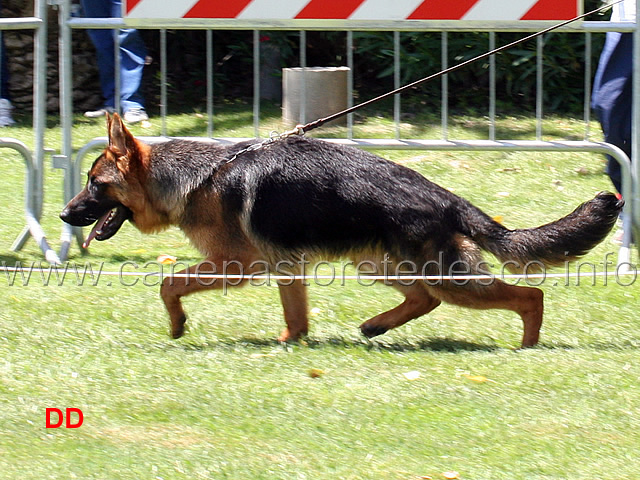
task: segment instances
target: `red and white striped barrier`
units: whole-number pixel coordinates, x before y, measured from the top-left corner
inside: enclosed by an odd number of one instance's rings
[[[565,20],[573,18],[580,13],[579,0],[457,0],[453,1],[429,0],[252,0],[126,0],[125,17],[132,18],[165,19],[174,18],[208,18],[253,20],[322,19],[355,20],[463,20],[486,21],[548,20]]]

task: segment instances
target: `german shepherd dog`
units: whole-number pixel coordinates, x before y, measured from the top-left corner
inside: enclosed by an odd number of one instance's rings
[[[347,258],[379,267],[387,261],[387,270],[412,262],[418,274],[487,273],[480,250],[488,251],[516,272],[533,263],[539,266],[559,265],[581,256],[604,239],[614,225],[623,205],[612,193],[600,193],[563,218],[537,228],[509,230],[476,207],[410,169],[361,150],[301,136],[287,137],[252,150],[249,143],[227,146],[180,140],[151,145],[139,141],[127,130],[117,113],[107,119],[109,144],[92,165],[85,188],[67,204],[60,216],[66,222],[77,227],[95,224],[85,243],[112,238],[127,219],[143,232],[152,233],[177,224],[207,260],[186,270],[193,278],[166,277],[160,291],[170,317],[172,337],[183,336],[186,318],[180,298],[201,290],[223,288],[223,281],[193,282],[196,274],[221,272],[224,263],[226,273],[249,276],[284,261],[297,266],[301,258],[324,260]],[[537,344],[543,316],[543,292],[538,288],[513,285],[497,280],[467,279],[463,281],[443,277],[442,281],[385,281],[406,296],[401,304],[364,322],[359,328],[366,337],[374,337],[434,310],[442,301],[475,309],[505,309],[519,313],[524,325],[522,348]],[[278,340],[294,340],[308,333],[306,283],[292,275],[291,280],[278,284],[286,325]],[[248,283],[246,277],[236,284]]]

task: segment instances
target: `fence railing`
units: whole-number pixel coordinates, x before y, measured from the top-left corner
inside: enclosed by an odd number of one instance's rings
[[[255,136],[260,136],[260,45],[259,38],[261,30],[300,30],[300,66],[306,67],[306,30],[341,30],[345,32],[347,49],[345,56],[349,68],[353,72],[353,32],[368,29],[393,31],[394,85],[400,87],[400,59],[399,48],[402,32],[411,31],[441,32],[442,46],[441,66],[448,67],[447,35],[451,32],[489,32],[489,47],[495,44],[499,32],[532,32],[548,26],[548,22],[505,22],[485,22],[479,27],[477,22],[425,21],[421,23],[396,21],[361,22],[357,21],[332,21],[314,22],[297,20],[253,21],[230,19],[152,19],[113,18],[95,19],[71,17],[70,0],[59,0],[61,121],[63,136],[60,154],[53,157],[57,166],[65,169],[65,200],[70,199],[81,187],[80,171],[84,157],[90,150],[106,143],[106,139],[98,138],[91,141],[74,154],[72,147],[73,122],[71,33],[73,29],[116,29],[126,27],[158,30],[160,34],[160,86],[161,136],[145,139],[149,141],[163,141],[170,137],[166,121],[167,91],[166,29],[191,29],[206,30],[206,58],[213,58],[212,34],[213,30],[249,30],[253,32],[253,130]],[[395,127],[393,137],[386,139],[355,138],[352,118],[348,119],[345,138],[329,140],[373,149],[395,149],[473,151],[522,151],[585,152],[611,155],[622,167],[623,194],[626,199],[625,236],[619,255],[619,262],[628,262],[632,232],[640,239],[639,168],[637,161],[632,165],[628,157],[616,146],[591,140],[589,128],[591,111],[589,106],[592,70],[591,59],[591,34],[611,31],[638,32],[633,23],[583,22],[561,28],[563,33],[585,35],[584,104],[584,140],[543,141],[543,61],[544,43],[541,39],[537,44],[536,140],[512,140],[496,138],[496,88],[495,61],[489,61],[489,91],[487,109],[489,121],[486,140],[463,140],[451,138],[449,131],[449,105],[447,77],[442,78],[441,138],[435,139],[413,140],[400,138],[401,96],[395,96],[393,113]],[[207,135],[200,140],[218,142],[237,142],[242,138],[216,138],[213,120],[213,106],[214,98],[212,61],[207,61]],[[65,260],[74,237],[82,244],[82,230],[64,224],[61,242],[60,259]],[[353,73],[348,77],[348,104],[353,105]],[[118,51],[118,36],[114,34],[115,50]],[[637,94],[633,104],[640,108]],[[639,137],[634,123],[634,139]],[[41,194],[41,185],[35,185]]]
[[[49,245],[40,223],[43,205],[43,179],[45,150],[44,139],[46,120],[46,98],[47,94],[46,83],[47,47],[47,4],[45,0],[36,0],[34,6],[34,16],[27,18],[0,18],[0,30],[19,29],[30,29],[34,31],[34,63],[33,118],[34,147],[32,152],[22,141],[11,138],[0,138],[0,148],[6,148],[13,149],[21,155],[25,163],[26,172],[25,187],[25,199],[24,204],[26,224],[23,230],[13,243],[12,250],[19,251],[30,237],[34,238],[42,251],[47,261],[53,264],[61,263],[56,253]]]

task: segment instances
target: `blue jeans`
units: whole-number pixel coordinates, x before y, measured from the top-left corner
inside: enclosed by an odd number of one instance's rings
[[[629,33],[608,32],[595,77],[592,98],[592,105],[601,124],[606,142],[610,143],[619,147],[631,158],[632,91],[632,66],[633,34]],[[619,163],[612,158],[608,157],[607,171],[617,190],[621,193],[621,176]]]
[[[9,74],[7,61],[6,50],[4,42],[4,38],[2,38],[1,48],[0,69],[0,98],[10,99],[9,94]]]
[[[139,91],[142,79],[145,60],[147,54],[145,45],[138,31],[134,29],[121,29],[118,34],[120,43],[120,98],[122,113],[134,108],[144,108],[144,99]],[[102,93],[105,100],[105,107],[115,108],[115,72],[114,49],[114,30],[97,29],[87,31],[97,53],[97,59]],[[85,17],[90,18],[118,18],[122,16],[121,0],[80,0]]]

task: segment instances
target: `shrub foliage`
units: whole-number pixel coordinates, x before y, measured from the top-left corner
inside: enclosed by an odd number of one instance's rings
[[[576,114],[583,110],[587,37],[579,33],[551,33],[543,36],[543,94],[545,111]],[[217,101],[248,100],[253,94],[253,31],[215,31],[214,36],[214,88]],[[204,31],[170,31],[168,46],[170,98],[178,105],[193,105],[204,101],[206,88],[205,73],[206,44]],[[537,64],[537,47],[535,39],[496,55],[496,91],[499,107],[503,110],[531,111],[535,108]],[[394,45],[392,32],[354,32],[354,93],[360,101],[394,88]],[[438,32],[402,32],[400,36],[400,77],[403,85],[439,71],[443,67],[442,46],[443,33]],[[464,111],[486,111],[489,94],[489,60],[469,65],[448,77],[449,108]],[[259,34],[263,82],[278,81],[283,67],[300,66],[300,33],[292,31],[266,31]],[[307,66],[337,66],[346,64],[347,48],[346,33],[333,31],[323,32],[306,32],[307,46]],[[483,32],[447,33],[446,65],[451,66],[489,51],[489,33]],[[424,108],[437,109],[441,104],[442,82],[437,80],[421,86],[413,92],[403,95],[403,111],[410,112]],[[591,70],[587,75],[593,75],[604,39],[604,34],[593,34],[591,38]],[[526,33],[500,32],[496,34],[496,47],[523,37]],[[158,36],[147,30],[147,41],[152,52],[159,50]],[[587,0],[585,10],[596,8],[600,0]],[[590,19],[601,20],[608,18],[606,13]],[[152,66],[150,75],[158,75]],[[156,92],[149,92],[152,99]]]

